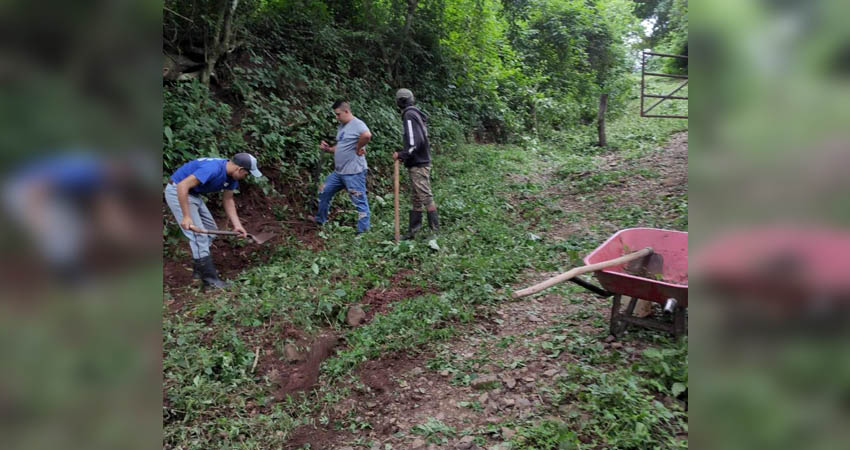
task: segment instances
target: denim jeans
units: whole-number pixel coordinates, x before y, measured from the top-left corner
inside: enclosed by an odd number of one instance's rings
[[[319,192],[319,204],[318,211],[315,217],[317,223],[322,224],[328,220],[328,213],[332,199],[337,192],[343,189],[347,190],[350,198],[355,207],[358,212],[357,232],[361,233],[368,230],[370,226],[370,214],[366,190],[366,176],[367,170],[355,174],[343,175],[333,172],[327,177]]]
[[[201,197],[194,195],[189,195],[189,213],[196,227],[208,229],[216,230],[217,226],[215,221]],[[189,239],[193,259],[199,259],[210,255],[210,245],[215,236],[209,234],[199,233],[181,228],[182,233]],[[168,184],[165,189],[165,199],[173,214],[178,224],[182,221],[183,215],[178,199],[176,186],[173,184]]]

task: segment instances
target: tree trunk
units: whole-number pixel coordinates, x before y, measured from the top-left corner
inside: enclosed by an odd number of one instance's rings
[[[212,42],[207,41],[205,50],[206,56],[206,65],[201,75],[201,79],[204,84],[208,86],[210,81],[211,76],[218,61],[226,54],[229,48],[232,35],[234,14],[240,0],[222,0],[219,16],[218,23],[213,31]]]
[[[363,8],[366,22],[365,25],[370,29],[374,29],[375,21],[373,14],[373,0],[363,0]]]
[[[402,32],[400,45],[391,64],[390,73],[394,80],[397,80],[398,63],[402,54],[412,26],[413,19],[419,0],[408,0],[408,7],[405,20],[405,24]]]
[[[600,95],[600,102],[597,120],[597,124],[599,141],[599,147],[606,147],[607,143],[605,131],[605,114],[607,109],[608,93],[604,93]]]

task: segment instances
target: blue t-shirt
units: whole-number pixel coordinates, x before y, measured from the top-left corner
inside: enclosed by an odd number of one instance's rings
[[[50,156],[38,159],[19,169],[13,178],[12,183],[19,183],[42,182],[48,184],[52,191],[61,195],[87,195],[103,189],[107,183],[107,171],[103,160],[92,155],[73,153],[69,154]]]
[[[369,130],[365,123],[354,116],[347,124],[341,124],[338,129],[336,150],[334,154],[335,171],[340,174],[345,175],[360,173],[367,169],[366,157],[356,155],[356,145],[361,133]]]
[[[202,158],[185,163],[170,178],[174,183],[178,183],[190,175],[194,175],[200,182],[201,184],[189,190],[191,194],[203,194],[220,191],[224,189],[230,190],[234,190],[238,188],[238,182],[227,175],[226,170],[226,164],[229,159],[219,158]]]

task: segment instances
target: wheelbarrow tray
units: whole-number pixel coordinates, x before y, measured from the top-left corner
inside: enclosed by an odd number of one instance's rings
[[[668,299],[675,298],[680,307],[686,308],[688,303],[688,233],[654,228],[630,228],[619,231],[584,258],[585,264],[592,264],[616,258],[628,253],[647,247],[652,247],[654,251],[663,257],[663,266],[660,280],[647,278],[627,273],[624,268],[625,265],[616,266],[595,272],[596,278],[605,290],[616,295],[623,295],[662,304]]]

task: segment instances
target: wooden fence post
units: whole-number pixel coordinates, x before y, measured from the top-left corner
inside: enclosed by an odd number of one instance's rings
[[[600,95],[600,99],[598,115],[597,124],[598,129],[599,145],[601,147],[606,147],[607,143],[605,131],[605,114],[607,109],[608,93],[604,93]]]

